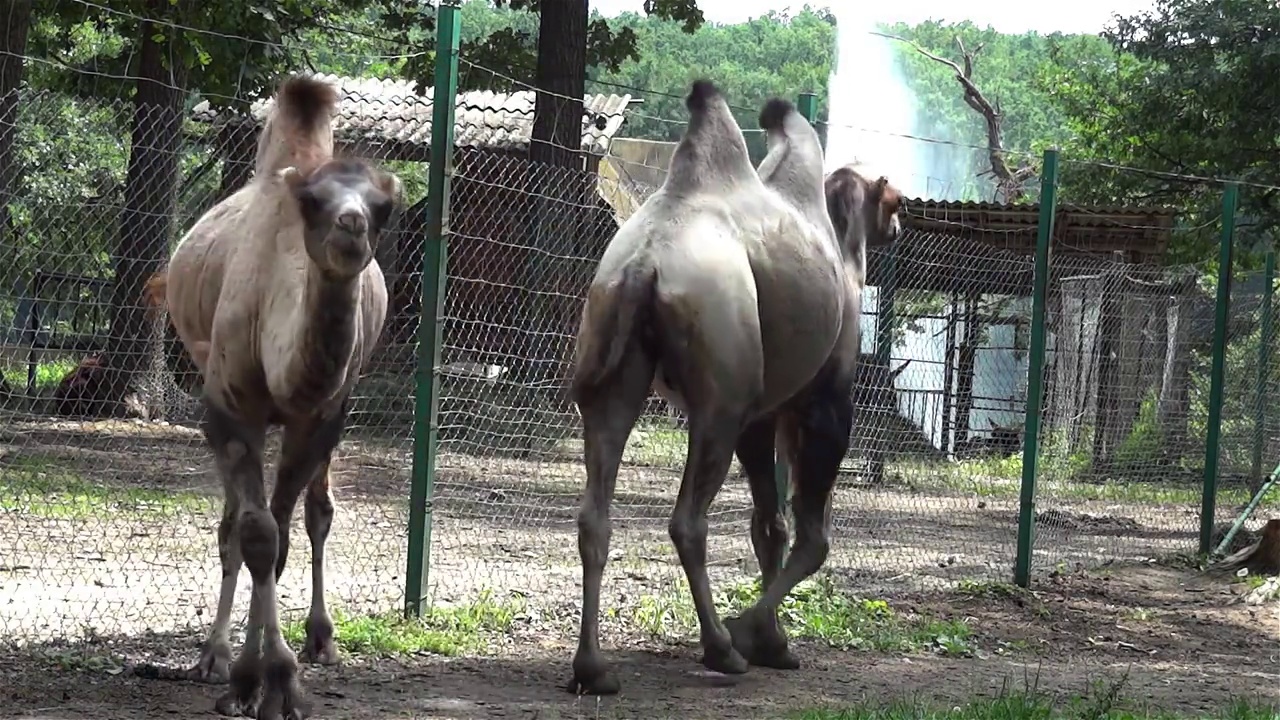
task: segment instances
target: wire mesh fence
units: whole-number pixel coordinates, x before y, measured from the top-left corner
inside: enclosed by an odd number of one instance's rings
[[[333,480],[339,509],[327,556],[330,603],[346,615],[395,611],[404,603],[416,385],[433,370],[439,377],[439,451],[431,505],[430,596],[436,603],[469,603],[494,592],[521,595],[532,612],[562,620],[576,615],[579,577],[576,513],[584,477],[579,419],[566,391],[583,290],[614,231],[662,184],[673,144],[626,137],[626,118],[640,111],[626,94],[587,95],[579,146],[559,149],[580,161],[577,167],[551,167],[532,137],[536,92],[462,58],[469,85],[494,89],[458,94],[441,366],[418,368],[424,257],[432,95],[404,82],[327,77],[343,90],[336,128],[340,151],[378,160],[404,181],[406,210],[378,247],[391,304],[381,345],[360,384]],[[128,404],[101,398],[103,358],[117,351],[120,307],[142,316],[140,300],[121,301],[116,273],[131,208],[124,197],[138,116],[132,104],[23,89],[12,133],[25,178],[3,198],[9,218],[0,240],[0,321],[5,329],[0,434],[0,643],[204,629],[215,604],[220,486],[199,430],[198,388],[160,317],[148,318]],[[911,200],[904,211],[905,233],[894,245],[870,249],[854,432],[833,507],[835,543],[826,568],[838,583],[863,593],[1010,578],[1017,550],[1039,207],[977,202],[966,179],[928,182],[956,200]],[[1182,223],[1161,209],[1070,206],[1059,215],[1048,284],[1045,398],[1029,407],[1042,416],[1034,570],[1194,551],[1204,465],[1213,302],[1208,266],[1169,266],[1159,255],[1174,234],[1216,228],[1216,219]],[[614,532],[603,606],[661,632],[689,630],[683,576],[666,532],[687,449],[684,419],[655,394],[629,440],[614,505]],[[1280,455],[1280,412],[1266,406],[1280,382],[1274,295],[1266,321],[1265,281],[1252,272],[1233,285],[1218,517],[1229,521]],[[199,216],[249,178],[262,103],[237,116],[201,103],[190,112],[171,162],[180,170],[165,251]],[[758,572],[749,542],[750,497],[736,460],[711,514],[711,581],[724,591],[751,582]],[[309,547],[296,541],[280,589],[291,618],[307,607]],[[237,615],[246,609],[248,573],[242,576]]]

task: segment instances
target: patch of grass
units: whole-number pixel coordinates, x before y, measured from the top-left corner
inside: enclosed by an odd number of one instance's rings
[[[112,486],[89,482],[74,470],[59,467],[45,458],[22,457],[7,459],[0,467],[0,511],[12,512],[58,519],[80,519],[112,513],[171,515],[180,512],[202,512],[210,508],[211,498],[194,492]]]
[[[1061,703],[1041,694],[1007,694],[992,700],[975,700],[960,706],[938,707],[919,702],[901,702],[885,705],[867,705],[844,709],[812,709],[791,716],[796,720],[1276,720],[1280,705],[1241,700],[1213,714],[1187,714],[1144,711],[1123,706],[1118,696],[1100,695],[1072,698]]]
[[[1065,473],[1042,467],[1037,482],[1037,496],[1086,501],[1197,506],[1201,503],[1202,491],[1198,483],[1175,480],[1160,481],[1111,479],[1089,480],[1087,474]],[[967,460],[953,463],[926,463],[918,461],[901,461],[891,466],[889,477],[899,477],[924,491],[930,488],[956,490],[988,498],[1018,498],[1020,491],[1022,462],[1020,455],[1007,458]],[[1248,488],[1237,486],[1219,487],[1218,503],[1227,505],[1247,503],[1251,497]],[[1264,498],[1262,505],[1280,507],[1280,498]]]
[[[636,425],[629,438],[624,453],[624,463],[657,467],[681,466],[686,458],[688,436],[686,431],[658,424],[641,423]]]
[[[429,653],[450,656],[482,650],[494,639],[509,632],[524,612],[525,602],[519,595],[496,599],[490,591],[483,591],[475,601],[461,605],[433,607],[421,618],[406,618],[396,613],[378,615],[350,616],[338,611],[332,613],[340,651],[352,654],[388,657]],[[305,638],[305,619],[285,623],[282,631],[287,641],[294,646],[301,645]]]
[[[949,656],[966,656],[972,653],[972,630],[963,621],[903,616],[882,600],[855,597],[841,592],[826,575],[802,581],[781,606],[779,614],[790,637],[815,639],[837,649],[858,649],[885,652],[909,652],[930,651]],[[631,620],[647,632],[660,637],[686,637],[697,634],[698,625],[687,583],[682,579],[662,595],[641,597],[640,606],[631,615]],[[751,605],[760,594],[759,580],[739,583],[719,590],[716,600],[717,609],[725,616],[737,614]]]
[[[36,389],[42,390],[56,386],[67,374],[77,366],[78,362],[77,358],[59,358],[37,363],[36,368]],[[28,369],[26,365],[8,367],[3,370],[3,377],[16,392],[26,388]]]

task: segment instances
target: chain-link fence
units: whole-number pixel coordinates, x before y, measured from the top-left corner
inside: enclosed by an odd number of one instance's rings
[[[364,374],[334,474],[338,511],[327,557],[331,605],[348,615],[398,611],[405,600],[416,397],[438,376],[439,436],[430,508],[429,598],[438,603],[469,603],[491,590],[524,595],[531,612],[561,620],[576,616],[579,588],[576,512],[584,478],[579,419],[566,391],[583,292],[612,234],[663,181],[673,143],[626,138],[626,119],[644,110],[623,93],[587,95],[579,145],[567,148],[532,141],[537,93],[462,57],[467,84],[493,89],[457,95],[439,368],[418,367],[420,321],[436,268],[426,267],[428,182],[433,96],[409,83],[330,77],[344,95],[335,125],[341,151],[382,162],[404,181],[407,208],[377,249],[391,304],[380,347]],[[9,132],[23,175],[5,194],[6,224],[0,231],[0,319],[4,329],[0,451],[0,642],[200,630],[212,614],[219,574],[215,534],[222,494],[199,428],[198,387],[163,318],[150,317],[120,272],[138,246],[135,145],[149,115],[131,104],[23,88]],[[870,252],[854,437],[836,494],[830,574],[864,592],[1011,578],[1016,557],[1029,384],[1037,326],[1033,313],[1040,206],[974,202],[967,180],[930,182],[954,199],[906,203],[904,237]],[[1217,233],[1218,217],[1183,218],[1163,209],[1060,206],[1045,299],[1044,398],[1029,405],[1041,417],[1033,570],[1194,551],[1204,475],[1215,307],[1211,266],[1170,266],[1162,254],[1179,233]],[[666,532],[687,448],[683,419],[655,395],[629,440],[614,505],[614,531],[603,605],[614,614],[663,626],[684,599],[683,577]],[[1280,410],[1267,406],[1280,381],[1275,298],[1267,321],[1264,272],[1235,281],[1226,365],[1218,520],[1230,520],[1280,458]],[[197,104],[172,144],[148,148],[177,174],[162,232],[145,236],[151,268],[199,216],[249,178],[263,102],[243,116]],[[757,572],[748,537],[750,498],[736,462],[713,509],[709,552],[713,584],[723,589],[750,582]],[[307,607],[309,548],[297,539],[279,591],[289,616]],[[107,378],[123,347],[132,351],[127,392],[114,396]],[[237,614],[246,610],[248,575],[243,573]],[[754,109],[739,108],[748,134]]]

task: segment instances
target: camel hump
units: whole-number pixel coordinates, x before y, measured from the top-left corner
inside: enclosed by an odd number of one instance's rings
[[[761,181],[784,197],[811,218],[820,217],[825,206],[824,179],[824,158],[820,141],[815,129],[796,109],[790,101],[780,98],[773,98],[766,102],[759,115],[759,124],[767,133],[769,151],[757,170]]]
[[[321,122],[329,119],[337,102],[337,93],[335,88],[330,84],[310,76],[296,75],[284,80],[277,94],[276,114],[293,126],[292,131],[310,135],[318,130],[327,130],[327,127],[321,127]]]
[[[313,76],[295,75],[284,80],[275,94],[275,104],[265,123],[259,140],[255,170],[261,178],[290,166],[297,168],[304,176],[332,157],[333,147],[331,119],[338,102],[338,92],[334,86]]]
[[[723,95],[711,80],[699,79],[693,83],[685,101],[690,117],[685,133],[673,153],[664,187],[669,192],[676,194],[689,194],[725,191],[742,182],[752,182],[755,178],[743,134]]]
[[[718,88],[713,82],[705,79],[699,79],[692,84],[690,92],[686,98],[685,104],[687,109],[690,113],[703,113],[707,112],[712,102],[723,97]]]
[[[791,113],[795,111],[795,107],[790,101],[780,98],[772,98],[766,102],[760,113],[759,122],[761,128],[767,131],[778,131],[784,129],[784,124]]]

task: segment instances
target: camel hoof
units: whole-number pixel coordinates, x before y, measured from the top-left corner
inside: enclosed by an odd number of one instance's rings
[[[215,704],[215,710],[221,715],[229,717],[246,717],[253,718],[257,717],[259,705],[259,697],[256,691],[251,693],[249,697],[244,697],[240,691],[233,689],[219,697]]]
[[[220,642],[205,643],[199,661],[187,671],[188,680],[210,684],[226,684],[230,682],[231,674],[230,669],[232,652],[229,644]]]
[[[748,670],[748,662],[738,650],[734,648],[731,643],[723,648],[715,648],[707,647],[701,660],[701,664],[713,671],[728,675],[745,674]]]
[[[261,702],[258,706],[256,716],[257,720],[305,720],[310,714],[309,704],[304,700],[301,686],[297,678],[297,664],[290,658],[268,666],[264,683]]]
[[[580,661],[575,658],[573,676],[564,689],[575,695],[616,695],[620,690],[620,683],[612,671],[604,662],[597,660],[588,660]]]
[[[336,665],[339,661],[339,656],[334,636],[334,629],[331,622],[318,622],[309,626],[304,646],[298,656],[299,662],[327,666]]]
[[[733,646],[751,665],[782,670],[793,670],[800,668],[800,661],[791,652],[786,638],[777,622],[776,616],[760,618],[749,610],[741,616],[726,619],[724,623],[733,640]]]

